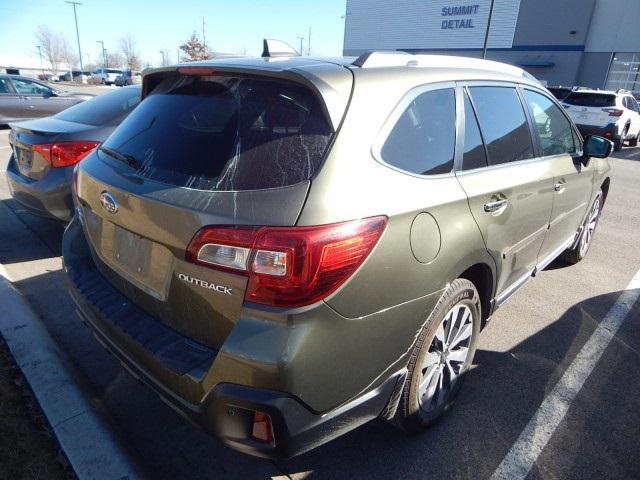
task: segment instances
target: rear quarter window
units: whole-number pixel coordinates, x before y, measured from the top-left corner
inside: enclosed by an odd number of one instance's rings
[[[216,75],[203,77],[195,76],[177,76],[168,78],[157,86],[104,144],[105,149],[100,154],[115,153],[136,169],[137,175],[176,186],[205,190],[231,191],[275,188],[299,183],[310,179],[320,166],[333,134],[317,98],[306,87],[290,82],[258,78]]]
[[[429,91],[419,94],[404,111],[396,122],[381,148],[380,157],[386,163],[401,170],[414,174],[429,175],[452,172],[454,157],[456,112],[454,89],[448,88]]]

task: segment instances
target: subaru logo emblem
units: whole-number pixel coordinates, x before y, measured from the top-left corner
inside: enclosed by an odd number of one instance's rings
[[[108,213],[112,214],[116,214],[118,210],[118,205],[116,200],[111,193],[104,191],[100,197],[100,201],[102,206]]]

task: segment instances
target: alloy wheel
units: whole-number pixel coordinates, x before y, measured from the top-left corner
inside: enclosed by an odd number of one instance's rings
[[[418,402],[421,409],[426,412],[430,412],[439,408],[445,403],[455,385],[463,372],[469,353],[469,347],[473,331],[473,316],[471,308],[464,304],[456,304],[444,317],[436,331],[421,367],[421,377],[418,389]]]
[[[580,255],[585,256],[589,248],[597,223],[600,211],[600,195],[595,200],[586,223],[584,232],[581,239],[580,250]]]

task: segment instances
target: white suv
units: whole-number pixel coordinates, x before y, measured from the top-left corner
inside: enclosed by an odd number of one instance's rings
[[[92,76],[92,77],[101,79],[101,83],[108,85],[115,84],[116,78],[124,73],[121,69],[109,68],[105,68],[101,67],[96,69]]]
[[[576,124],[583,136],[594,134],[600,135],[614,142],[615,150],[619,151],[622,147],[624,140],[628,141],[630,146],[636,146],[640,132],[640,107],[634,97],[628,92],[623,90],[613,91],[578,89],[569,94],[562,102],[567,111]]]

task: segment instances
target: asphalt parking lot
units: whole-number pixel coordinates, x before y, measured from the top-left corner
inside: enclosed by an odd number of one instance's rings
[[[81,380],[96,405],[109,419],[123,443],[130,449],[150,478],[305,478],[309,479],[342,478],[491,478],[533,416],[640,268],[640,148],[626,148],[612,159],[611,188],[591,251],[584,261],[572,267],[555,261],[498,310],[482,334],[474,367],[453,410],[423,435],[407,436],[383,421],[374,421],[326,445],[291,460],[271,462],[236,453],[184,420],[120,367],[80,324],[65,290],[59,255],[63,225],[27,214],[9,195],[3,173],[10,153],[6,129],[0,131],[0,262],[80,373]],[[640,478],[640,314],[640,302],[636,302],[574,400],[536,459],[527,479],[573,479]]]

